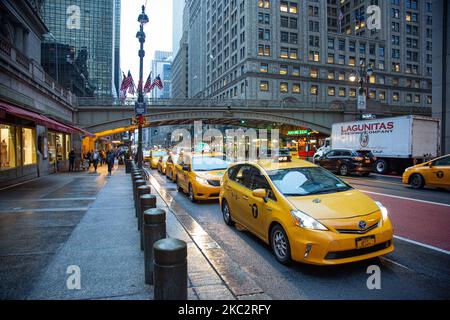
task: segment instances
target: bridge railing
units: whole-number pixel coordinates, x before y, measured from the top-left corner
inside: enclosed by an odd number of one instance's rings
[[[244,107],[249,108],[290,108],[311,109],[328,110],[330,109],[344,111],[344,103],[316,102],[307,102],[279,100],[255,100],[233,99],[227,100],[205,99],[154,99],[146,98],[146,102],[148,106],[162,107],[193,108],[199,107],[200,108],[209,107],[232,108],[236,107],[240,108]],[[78,98],[78,105],[81,107],[91,107],[95,106],[100,107],[119,107],[117,106],[133,107],[138,99],[134,98],[124,100],[115,98],[103,97],[95,97],[93,98]]]

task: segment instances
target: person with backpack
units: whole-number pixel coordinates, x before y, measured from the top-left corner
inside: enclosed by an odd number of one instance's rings
[[[99,164],[100,155],[98,151],[96,149],[92,154],[92,162],[94,167],[95,173],[97,172],[98,162]]]
[[[106,161],[108,168],[108,174],[111,175],[115,160],[115,155],[113,151],[109,151],[106,157]]]

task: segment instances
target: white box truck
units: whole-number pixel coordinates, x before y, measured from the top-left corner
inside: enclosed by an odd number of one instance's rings
[[[440,155],[440,120],[422,116],[408,115],[410,116],[393,117],[342,123],[336,123],[332,127],[331,145],[333,149],[345,148],[359,150],[370,150],[377,158],[374,166],[375,172],[382,174],[392,171],[401,173],[408,167]]]

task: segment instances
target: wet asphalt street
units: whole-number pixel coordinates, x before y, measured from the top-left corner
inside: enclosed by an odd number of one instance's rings
[[[176,191],[176,185],[155,171],[150,171],[160,185],[167,190],[177,204],[183,207],[203,228],[253,279],[272,299],[437,299],[450,299],[450,255],[399,239],[395,239],[395,251],[385,257],[362,262],[338,266],[322,267],[299,264],[287,267],[277,263],[268,246],[245,230],[225,225],[217,202],[198,203],[194,204],[190,202],[187,196]],[[439,204],[450,204],[450,195],[447,191],[425,190],[415,191],[403,186],[397,178],[375,176],[368,178],[351,177],[346,180],[355,187],[365,191],[373,198],[382,197],[385,203],[393,199],[409,202],[413,205],[423,204],[438,208],[439,218],[445,210],[444,223],[448,223],[448,207]],[[366,283],[368,278],[367,269],[369,265],[378,265],[381,270],[381,290],[368,290]],[[393,219],[394,225],[407,219],[408,212],[402,212],[398,219]],[[448,233],[438,236],[439,243],[448,244]],[[424,201],[439,202],[436,204],[410,201],[420,199]],[[441,225],[442,230],[449,230],[450,225]],[[420,228],[422,222],[418,221],[415,227]],[[396,197],[407,197],[412,199],[401,199]]]

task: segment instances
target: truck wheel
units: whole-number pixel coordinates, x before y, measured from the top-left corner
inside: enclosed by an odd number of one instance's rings
[[[348,166],[346,164],[342,164],[339,168],[339,171],[340,175],[345,176],[349,175],[348,174]]]
[[[388,167],[389,169],[388,163],[384,160],[380,159],[382,160],[377,160],[375,163],[375,171],[379,174],[384,174],[388,172]]]
[[[424,178],[419,174],[413,174],[410,178],[410,184],[413,189],[419,189],[423,188],[425,183],[424,182]]]

